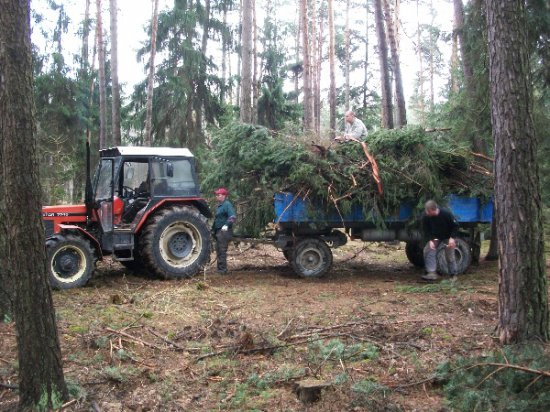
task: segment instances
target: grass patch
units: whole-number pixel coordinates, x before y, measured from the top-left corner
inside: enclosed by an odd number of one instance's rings
[[[452,294],[456,294],[463,288],[459,286],[459,284],[450,280],[444,280],[437,283],[430,283],[425,285],[419,286],[403,285],[399,285],[395,287],[395,291],[399,293],[437,293]]]

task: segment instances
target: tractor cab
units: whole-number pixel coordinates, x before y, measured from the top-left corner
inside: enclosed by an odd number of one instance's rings
[[[100,160],[93,181],[93,192],[92,209],[97,211],[97,220],[101,223],[102,231],[109,234],[114,228],[136,229],[141,219],[147,210],[170,198],[195,198],[199,196],[200,189],[197,180],[193,156],[188,149],[136,147],[117,147],[100,151]]]

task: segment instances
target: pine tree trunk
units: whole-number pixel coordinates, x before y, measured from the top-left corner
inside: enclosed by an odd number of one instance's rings
[[[227,72],[227,50],[228,38],[226,30],[227,26],[227,7],[222,5],[223,9],[223,15],[222,19],[224,28],[222,32],[221,38],[222,44],[222,60],[221,64],[222,74],[222,86],[220,90],[220,100],[222,103],[226,103],[226,90],[228,85]]]
[[[329,93],[329,109],[330,137],[332,141],[336,136],[336,80],[335,57],[335,43],[334,20],[333,0],[328,0],[329,40],[329,74],[330,78]]]
[[[2,0],[2,11],[0,15],[0,113],[0,153],[1,161],[0,178],[2,191],[0,195],[5,207],[2,212],[1,233],[2,280],[6,277],[13,279],[13,312],[15,321],[19,366],[19,410],[34,410],[41,399],[46,400],[48,409],[53,409],[53,398],[67,400],[68,392],[64,379],[61,354],[51,293],[47,278],[43,228],[41,218],[41,195],[36,143],[31,50],[30,1]],[[9,221],[9,231],[5,226]]]
[[[312,74],[310,44],[309,33],[308,10],[308,4],[307,0],[300,0],[301,7],[300,11],[302,31],[303,57],[303,95],[304,117],[304,130],[307,132],[312,131],[314,127],[313,114],[311,72]]]
[[[110,19],[111,41],[111,65],[112,87],[112,140],[114,146],[121,146],[121,127],[120,104],[120,89],[118,75],[118,38],[117,15],[117,0],[110,0]]]
[[[153,102],[154,86],[155,66],[156,48],[158,24],[158,6],[159,0],[153,0],[153,10],[151,28],[151,47],[149,63],[149,69],[147,87],[146,115],[145,122],[145,127],[144,146],[152,146],[152,114]]]
[[[252,123],[257,123],[257,110],[259,94],[259,89],[260,81],[258,71],[257,56],[258,58],[257,43],[258,42],[257,35],[257,23],[256,4],[256,0],[252,0],[253,21],[253,50],[252,54],[253,58],[253,78],[252,82],[253,86],[252,111]]]
[[[392,18],[392,14],[389,5],[389,0],[383,0],[384,4],[386,24],[391,51],[393,72],[395,80],[396,103],[396,119],[397,127],[401,128],[407,124],[406,113],[406,104],[403,90],[403,86],[400,63],[400,59],[398,49],[395,28],[398,24]]]
[[[297,19],[296,24],[297,29],[295,43],[295,58],[296,66],[298,66],[300,61],[300,42],[302,27],[302,15],[301,11],[302,5],[302,1],[296,2],[297,5],[296,16]],[[298,104],[299,100],[299,71],[297,67],[294,73],[294,85],[295,99],[295,103]]]
[[[365,1],[365,31],[364,35],[365,49],[364,77],[363,82],[363,107],[366,111],[368,104],[368,99],[369,93],[368,89],[369,71],[369,31],[370,33],[369,24],[370,6],[369,1]]]
[[[464,8],[462,0],[453,0],[454,12],[454,25],[453,36],[456,37],[461,52],[462,62],[462,69],[465,83],[467,88],[472,81],[473,73],[473,69],[469,53],[466,52],[466,48],[464,36]]]
[[[89,59],[89,45],[90,23],[90,0],[85,0],[85,11],[83,23],[82,38],[81,58],[80,65],[80,75],[81,79],[87,78],[88,73]]]
[[[242,0],[242,30],[241,34],[242,38],[241,49],[242,69],[241,67],[240,117],[240,121],[244,123],[252,123],[252,104],[251,100],[252,92],[252,10],[252,0]]]
[[[418,79],[419,87],[419,93],[418,93],[420,117],[421,124],[425,123],[425,99],[424,80],[424,76],[423,57],[421,47],[421,27],[420,23],[421,21],[420,17],[419,6],[420,0],[416,0],[417,34],[417,52],[419,63]]]
[[[384,20],[382,8],[382,0],[375,0],[375,17],[379,47],[379,51],[382,97],[382,127],[386,129],[393,129],[394,125],[393,120],[392,93],[391,90],[390,71],[388,61],[388,50],[384,25]]]
[[[345,80],[345,110],[347,111],[351,110],[350,103],[350,62],[351,58],[350,53],[350,25],[349,21],[350,7],[350,0],[346,0],[346,9],[345,32]]]
[[[539,174],[536,156],[537,144],[533,122],[532,99],[532,86],[530,75],[525,3],[520,0],[486,0],[489,53],[489,71],[491,90],[491,117],[495,147],[495,193],[499,254],[499,335],[502,344],[520,343],[528,340],[547,341],[549,337],[548,293],[545,262]]]
[[[207,53],[209,36],[211,5],[210,0],[204,0],[204,17],[203,30],[201,44],[201,64],[200,74],[201,78],[199,81],[201,88],[206,87],[207,81],[207,68],[206,64],[207,60]],[[204,99],[198,99],[196,104],[195,111],[196,124],[195,135],[196,142],[198,143],[204,139],[203,128],[203,113],[205,112]]]
[[[106,101],[105,56],[103,35],[102,14],[102,7],[101,0],[96,0],[97,15],[96,22],[96,40],[98,52],[99,68],[99,85],[100,105],[99,109],[100,117],[100,123],[99,146],[102,149],[107,147],[106,136],[107,125],[106,106]]]
[[[317,8],[317,0],[313,0],[312,23],[313,32],[311,37],[312,41],[312,85],[313,91],[312,96],[313,118],[315,135],[318,139],[320,135],[320,109],[321,105],[320,86],[321,62],[322,57],[321,53],[322,47],[322,19],[318,24],[319,16]]]
[[[430,99],[430,110],[433,111],[435,102],[435,90],[434,86],[435,72],[434,58],[435,52],[435,47],[434,37],[433,33],[430,33],[430,40],[429,65]],[[430,8],[432,17],[431,24],[432,28],[435,24],[433,16],[435,15],[433,5],[433,1],[431,0],[430,3]]]

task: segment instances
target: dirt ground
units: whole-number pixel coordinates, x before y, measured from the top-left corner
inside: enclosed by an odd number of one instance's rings
[[[497,263],[483,261],[453,282],[446,280],[431,284],[420,281],[421,270],[412,266],[405,257],[404,244],[351,242],[334,251],[334,264],[329,274],[321,279],[301,279],[295,275],[281,253],[270,245],[231,245],[229,260],[230,275],[219,275],[210,267],[196,278],[179,281],[162,281],[134,275],[116,262],[103,261],[88,287],[54,293],[65,373],[73,399],[64,409],[68,411],[211,411],[219,410],[262,411],[447,411],[441,388],[433,378],[437,365],[449,359],[481,353],[495,348],[498,275]],[[18,384],[14,324],[0,324],[0,381],[4,386]],[[18,398],[15,391],[0,386],[0,410],[12,410]],[[298,389],[312,383],[324,389],[309,392]],[[320,399],[308,403],[307,394]]]

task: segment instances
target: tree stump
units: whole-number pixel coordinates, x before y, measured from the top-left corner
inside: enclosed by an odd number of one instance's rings
[[[306,379],[296,383],[295,391],[298,398],[302,403],[306,404],[310,404],[315,402],[320,399],[322,389],[332,386],[330,382],[312,379]]]

